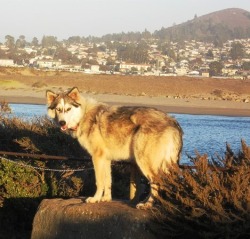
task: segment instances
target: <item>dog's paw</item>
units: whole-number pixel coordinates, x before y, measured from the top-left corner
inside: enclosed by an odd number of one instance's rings
[[[112,201],[112,197],[110,196],[103,196],[101,199],[102,202],[108,202]]]
[[[96,203],[100,202],[100,199],[98,199],[95,197],[89,197],[84,201],[87,203]]]
[[[153,207],[153,203],[151,202],[146,202],[144,203],[138,203],[136,206],[137,209],[146,210],[151,209]]]

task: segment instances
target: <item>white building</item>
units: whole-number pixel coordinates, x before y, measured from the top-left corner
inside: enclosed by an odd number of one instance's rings
[[[100,65],[91,65],[90,70],[93,72],[99,72],[100,67],[98,66]]]
[[[0,66],[9,67],[14,66],[14,61],[11,59],[0,59]]]
[[[40,68],[59,68],[57,67],[61,66],[61,61],[45,60],[39,60],[38,59],[37,64],[39,67]]]
[[[133,68],[137,69],[139,71],[143,71],[143,70],[147,71],[147,69],[151,66],[148,64],[137,64],[129,63],[131,64],[127,63],[121,63],[119,66],[120,71],[123,72],[129,71]]]

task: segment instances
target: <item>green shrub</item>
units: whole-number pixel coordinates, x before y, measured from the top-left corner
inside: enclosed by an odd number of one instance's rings
[[[0,195],[2,198],[19,197],[53,197],[57,196],[70,197],[79,195],[81,193],[84,175],[84,173],[75,173],[67,170],[83,168],[84,166],[83,162],[37,160],[21,161],[21,163],[30,165],[24,166],[15,163],[21,160],[17,157],[12,157],[13,161],[0,160]],[[71,136],[64,134],[46,117],[35,118],[30,121],[23,120],[14,116],[9,117],[9,115],[0,114],[0,151],[12,151],[20,153],[27,153],[44,154],[82,158],[88,156],[86,152],[80,146]],[[65,172],[44,171],[43,168],[48,168],[62,170],[66,170]]]
[[[88,184],[92,183],[87,180],[89,171],[78,172],[68,171],[66,170],[90,167],[87,163],[72,161],[62,161],[36,160],[31,158],[25,160],[19,157],[11,156],[6,157],[4,155],[0,160],[0,238],[16,238],[17,233],[22,238],[30,238],[30,234],[32,227],[32,223],[35,213],[40,202],[43,198],[62,197],[74,197],[82,194],[83,186],[90,188]],[[11,115],[0,113],[0,151],[12,151],[20,153],[39,154],[44,154],[75,157],[81,158],[87,156],[86,152],[80,147],[76,140],[66,134],[61,133],[59,129],[50,120],[45,117],[35,118],[30,121],[26,121]],[[44,168],[53,170],[43,170]],[[56,169],[61,171],[52,171]],[[87,193],[85,189],[83,193]]]
[[[42,178],[40,174],[35,170],[31,168],[23,167],[15,162],[8,161],[1,159],[0,162],[0,195],[5,198],[32,198],[41,197],[47,195],[48,187],[46,183]],[[18,162],[21,163],[21,161]]]

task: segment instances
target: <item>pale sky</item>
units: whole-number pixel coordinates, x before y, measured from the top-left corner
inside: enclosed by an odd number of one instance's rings
[[[10,35],[18,39],[20,35],[24,35],[29,42],[33,37],[37,37],[40,42],[43,35],[50,36],[56,36],[58,40],[68,39],[71,36],[102,36],[106,34],[134,31],[138,31],[142,32],[146,29],[152,33],[156,30],[160,30],[163,27],[167,27],[193,19],[194,15],[201,16],[216,11],[228,8],[241,8],[250,11],[250,0],[0,0],[0,42],[5,42],[5,36]]]

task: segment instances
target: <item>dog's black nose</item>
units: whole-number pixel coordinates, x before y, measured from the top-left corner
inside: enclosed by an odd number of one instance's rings
[[[65,126],[66,125],[66,121],[62,120],[60,121],[59,122],[60,126]]]

